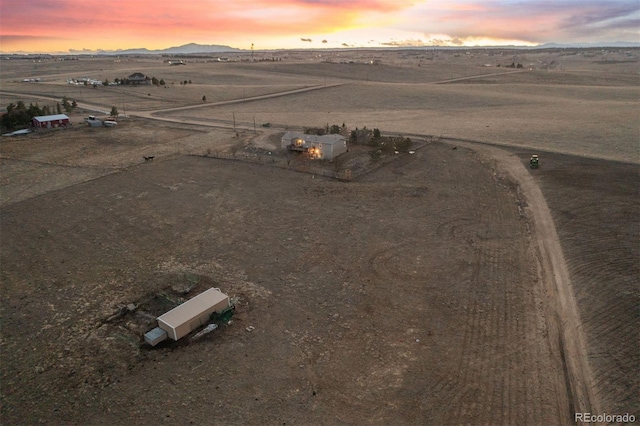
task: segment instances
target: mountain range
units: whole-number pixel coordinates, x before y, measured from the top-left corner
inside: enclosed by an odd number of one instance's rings
[[[111,55],[116,54],[186,54],[209,53],[239,52],[243,50],[223,45],[206,45],[193,43],[189,43],[181,46],[177,46],[164,49],[152,50],[145,48],[138,48],[119,50],[114,50],[110,51],[104,50],[100,50],[95,53],[99,54],[107,54]]]
[[[239,49],[224,45],[215,45],[190,43],[180,46],[172,47],[164,49],[152,50],[144,48],[140,48],[109,51],[101,50],[95,53],[102,54],[192,54],[242,52],[248,50]],[[547,43],[540,45],[531,47],[517,46],[484,46],[481,48],[497,48],[502,47],[507,48],[530,49],[567,48],[595,48],[604,47],[623,48],[640,47],[640,43],[626,42],[612,42],[608,43]],[[409,46],[405,47],[399,46],[395,48],[403,49],[438,48],[438,46],[425,46],[421,47]],[[460,47],[459,48],[468,49],[471,47]],[[452,48],[450,45],[442,48]],[[363,49],[371,49],[369,48],[360,48]]]

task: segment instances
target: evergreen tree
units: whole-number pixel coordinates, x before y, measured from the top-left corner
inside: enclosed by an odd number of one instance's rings
[[[72,107],[67,97],[65,95],[62,100],[63,101],[62,105],[64,109],[66,112],[70,112],[72,108]]]
[[[27,111],[31,118],[32,117],[43,115],[42,112],[37,103],[34,106],[31,102]]]
[[[7,113],[0,118],[0,126],[5,129],[9,130],[27,127],[31,122],[32,116],[29,111],[35,112],[33,105],[30,105],[29,110],[26,107],[23,101],[18,101],[15,105],[12,103],[7,106]]]

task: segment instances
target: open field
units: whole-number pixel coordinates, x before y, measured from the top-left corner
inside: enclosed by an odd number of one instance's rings
[[[511,84],[481,85],[459,84],[432,85],[365,83],[353,83],[299,95],[251,102],[239,105],[218,106],[171,113],[175,117],[231,120],[234,113],[238,122],[251,123],[254,116],[258,123],[267,122],[282,124],[301,123],[317,126],[346,123],[352,127],[376,127],[392,133],[434,135],[484,141],[495,141],[504,144],[629,161],[638,159],[640,131],[635,118],[640,89],[624,87],[558,87],[532,84]]]
[[[638,50],[605,51],[425,51],[282,53],[282,62],[207,62],[205,57],[183,66],[169,67],[162,58],[94,59],[59,62],[2,61],[0,106],[19,99],[43,104],[65,95],[80,102],[71,128],[0,140],[1,273],[2,309],[0,416],[2,423],[146,424],[573,424],[573,411],[640,414],[638,337],[640,290],[640,214]],[[278,137],[285,129],[344,123],[349,127],[378,127],[384,132],[425,136],[414,155],[406,153],[374,163],[364,147],[355,147],[339,166],[293,161],[279,150]],[[152,351],[140,342],[149,318],[213,285],[240,299],[233,321],[202,340],[164,344]],[[175,82],[167,87],[83,87],[65,85],[66,78],[85,76],[113,79],[136,71]],[[112,129],[80,126],[83,115],[125,104],[128,117]],[[317,174],[338,167],[360,170],[353,181],[337,181]],[[542,155],[542,168],[530,171],[525,165],[532,151]],[[254,134],[253,121],[273,123]],[[130,302],[139,310],[114,316]],[[22,77],[41,77],[40,83],[21,83]],[[512,62],[525,64],[523,70],[503,68]],[[316,90],[284,95],[290,89]],[[235,115],[237,134],[230,128]]]
[[[107,113],[113,105],[123,114],[150,116],[154,110],[191,106],[198,108],[154,115],[181,120],[232,122],[234,113],[237,121],[251,128],[254,118],[258,124],[268,122],[286,126],[320,126],[345,123],[350,127],[377,127],[388,132],[424,134],[466,139],[623,161],[640,162],[640,152],[637,142],[640,138],[637,114],[640,95],[640,76],[637,70],[638,50],[615,49],[608,51],[478,51],[468,55],[464,52],[354,52],[353,63],[338,63],[346,58],[335,53],[287,55],[296,58],[277,62],[204,62],[207,57],[184,66],[168,66],[161,57],[140,60],[84,59],[73,61],[34,63],[23,61],[3,61],[2,89],[7,92],[32,93],[58,99],[65,95]],[[136,70],[166,80],[167,87],[92,87],[66,85],[66,79],[82,76],[112,81],[118,76],[125,77]],[[332,86],[322,90],[215,107],[215,102],[250,99],[255,96],[317,86]],[[0,106],[21,97],[0,93]],[[42,77],[41,83],[22,83],[22,77]],[[504,68],[511,63],[523,64],[523,69]],[[366,65],[371,60],[381,60],[381,65]],[[183,80],[191,80],[193,84],[179,85]]]
[[[554,221],[557,225],[581,312],[582,325],[590,343],[588,357],[595,372],[596,397],[602,401],[602,406],[612,412],[639,411],[640,384],[634,374],[625,375],[620,372],[640,371],[640,358],[638,354],[638,332],[640,325],[638,286],[640,275],[640,183],[637,166],[558,156],[549,159],[539,179],[543,192],[553,212]]]

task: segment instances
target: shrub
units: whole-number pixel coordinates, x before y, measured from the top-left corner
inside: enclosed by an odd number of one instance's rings
[[[366,128],[366,126],[361,129],[357,128],[350,133],[350,143],[365,145],[369,144],[372,138],[372,131]]]
[[[310,128],[305,128],[304,131],[305,134],[310,134],[317,135],[321,136],[326,134],[326,130],[325,128],[315,127],[308,127]]]

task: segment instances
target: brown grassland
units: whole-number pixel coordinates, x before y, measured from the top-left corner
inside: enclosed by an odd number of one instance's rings
[[[186,65],[169,66],[161,56],[1,59],[0,107],[19,100],[53,106],[65,96],[80,104],[70,115],[73,126],[0,139],[0,294],[0,423],[6,424],[574,424],[574,412],[640,415],[639,286],[640,278],[639,49],[582,49],[526,50],[479,50],[289,51],[260,54],[255,62],[239,54],[222,63],[206,55],[188,57]],[[283,131],[343,123],[350,129],[366,127],[413,139],[413,151],[373,159],[368,146],[356,146],[334,163],[314,162],[279,149]],[[148,347],[141,338],[156,316],[214,285],[238,302],[232,322],[202,338]],[[68,79],[86,77],[112,81],[135,72],[165,80],[166,86],[88,86],[67,84]],[[120,112],[117,127],[87,128],[83,118],[92,113],[106,117],[114,105]],[[541,168],[527,168],[532,153],[540,154]]]

